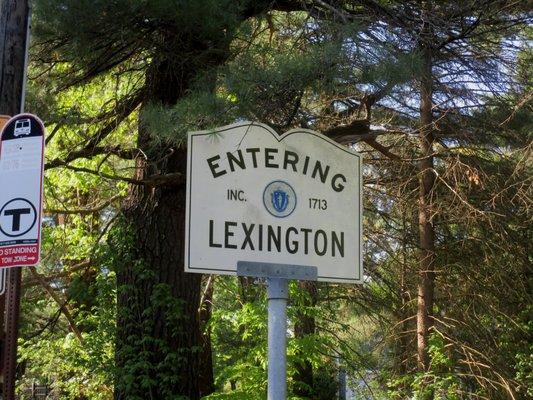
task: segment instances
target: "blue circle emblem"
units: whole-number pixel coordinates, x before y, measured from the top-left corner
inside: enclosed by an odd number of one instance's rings
[[[263,194],[263,203],[268,212],[275,217],[282,218],[289,216],[295,209],[297,202],[296,194],[293,188],[287,183],[280,180],[269,183],[265,188]]]

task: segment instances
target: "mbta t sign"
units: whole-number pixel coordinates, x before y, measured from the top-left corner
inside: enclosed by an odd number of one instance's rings
[[[40,239],[41,223],[44,141],[44,127],[42,123],[37,117],[30,114],[20,114],[10,119],[0,133],[0,267],[29,266],[37,264],[40,257]]]

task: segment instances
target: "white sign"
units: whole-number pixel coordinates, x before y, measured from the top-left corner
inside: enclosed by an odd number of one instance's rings
[[[43,172],[44,160],[44,127],[39,118],[30,114],[20,114],[10,119],[0,132],[0,267],[29,266],[38,264],[40,256],[40,246]]]
[[[310,266],[318,267],[318,280],[334,282],[362,282],[361,235],[361,172],[362,156],[316,132],[302,129],[291,130],[280,136],[267,126],[256,123],[242,123],[207,131],[188,133],[188,160],[185,257],[185,270],[189,272],[227,274],[236,274],[237,261],[248,261]]]
[[[5,294],[7,287],[7,270],[4,268],[0,268],[0,296]]]

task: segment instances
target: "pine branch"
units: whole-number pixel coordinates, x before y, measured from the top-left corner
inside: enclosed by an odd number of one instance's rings
[[[88,168],[71,166],[72,165],[64,165],[65,168],[77,172],[83,172],[98,176],[106,179],[125,182],[136,185],[143,185],[151,187],[168,186],[175,186],[184,183],[183,175],[180,173],[171,173],[163,175],[152,175],[142,180],[115,175],[112,175]]]
[[[45,170],[67,166],[72,161],[82,158],[91,158],[95,156],[104,154],[107,155],[114,155],[126,160],[132,160],[142,153],[137,149],[123,149],[118,146],[98,146],[91,148],[85,148],[70,152],[64,160],[57,158],[45,164]]]

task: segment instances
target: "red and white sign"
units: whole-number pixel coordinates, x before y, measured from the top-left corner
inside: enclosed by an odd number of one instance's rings
[[[19,114],[8,121],[0,133],[0,267],[30,266],[38,264],[40,257],[41,227],[45,129],[41,120],[32,114]]]

